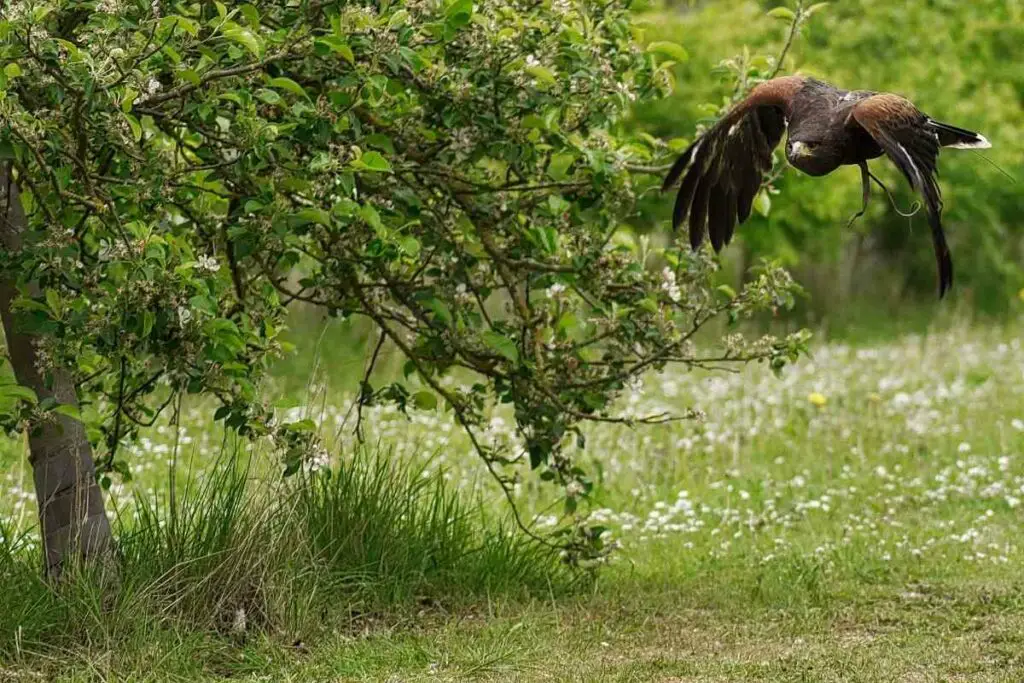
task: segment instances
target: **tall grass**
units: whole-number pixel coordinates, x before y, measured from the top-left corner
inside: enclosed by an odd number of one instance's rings
[[[0,552],[0,661],[6,663],[25,658],[43,661],[58,653],[62,662],[112,651],[122,658],[158,640],[178,642],[194,637],[240,643],[254,634],[290,642],[315,636],[318,631],[352,628],[359,619],[382,618],[405,609],[495,594],[547,593],[567,580],[551,554],[513,533],[499,520],[485,521],[480,510],[446,487],[441,476],[393,459],[387,451],[359,451],[341,465],[288,480],[255,476],[250,467],[233,461],[216,464],[204,478],[188,477],[189,485],[169,486],[160,497],[138,497],[131,512],[123,511],[117,519],[119,542],[117,568],[70,569],[57,587],[42,580],[40,552],[29,539],[4,532]]]

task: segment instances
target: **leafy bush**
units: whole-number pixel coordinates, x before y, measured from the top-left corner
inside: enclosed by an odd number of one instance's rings
[[[89,402],[94,441],[105,444],[105,466],[117,468],[117,446],[183,392],[207,392],[223,403],[215,415],[243,433],[275,435],[285,451],[286,473],[298,471],[311,449],[312,423],[275,423],[257,385],[268,359],[277,354],[284,308],[293,301],[314,304],[342,317],[360,316],[375,323],[378,341],[361,392],[361,402],[391,401],[404,410],[446,408],[469,433],[482,460],[507,493],[516,483],[515,464],[526,463],[563,487],[569,514],[591,489],[585,474],[561,449],[586,420],[659,423],[668,416],[617,416],[614,399],[644,372],[675,362],[697,367],[764,360],[777,369],[800,353],[805,338],[747,340],[730,334],[716,351],[697,351],[691,337],[709,322],[789,305],[795,287],[786,273],[766,264],[741,292],[712,287],[713,260],[674,243],[660,247],[634,238],[627,224],[636,196],[658,184],[649,171],[674,151],[650,136],[623,134],[621,122],[634,101],[660,96],[681,47],[665,40],[639,49],[625,2],[408,2],[385,5],[332,2],[175,4],[117,0],[110,2],[21,4],[0,24],[6,73],[0,111],[10,124],[1,135],[29,211],[26,245],[4,264],[27,287],[18,303],[41,340],[39,365],[72,368]],[[374,388],[367,379],[385,343],[405,354],[407,381]],[[487,413],[500,403],[513,405],[520,439],[486,444],[480,435]],[[570,559],[602,553],[601,531],[573,521],[563,529]],[[448,381],[459,370],[467,386]]]

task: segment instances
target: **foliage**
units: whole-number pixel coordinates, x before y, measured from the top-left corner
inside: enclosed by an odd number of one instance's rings
[[[1,141],[26,193],[32,231],[28,249],[2,266],[40,284],[45,296],[18,303],[45,337],[45,361],[76,370],[95,440],[105,443],[106,467],[118,467],[117,446],[184,391],[212,393],[222,404],[215,416],[243,433],[274,435],[285,450],[287,474],[314,452],[312,422],[276,423],[258,391],[259,377],[278,350],[283,308],[295,300],[375,322],[380,336],[361,389],[360,406],[385,401],[407,410],[449,409],[506,493],[515,486],[521,461],[564,488],[567,513],[574,513],[592,483],[563,449],[583,420],[660,423],[670,416],[617,416],[614,399],[643,372],[675,362],[698,368],[766,360],[777,370],[800,353],[805,337],[746,339],[730,334],[716,351],[697,351],[691,337],[714,318],[733,319],[790,305],[795,287],[785,272],[766,264],[741,291],[712,288],[715,261],[674,243],[661,248],[633,238],[625,224],[638,194],[654,187],[649,167],[674,151],[650,136],[623,134],[620,124],[632,101],[659,96],[682,49],[666,40],[638,48],[625,1],[525,3],[414,0],[380,5],[305,0],[267,5],[106,0],[99,2],[22,2],[9,6],[1,23],[5,130]],[[490,409],[512,404],[519,436],[497,448],[478,439]],[[602,554],[601,531],[571,517],[562,542],[572,559]],[[369,379],[385,343],[407,356],[406,381],[375,388]],[[459,372],[472,384],[464,389],[451,380]]]
[[[1009,309],[1024,282],[1019,211],[1024,152],[1022,131],[1024,82],[1017,66],[1024,57],[1024,15],[1019,5],[992,0],[968,3],[942,2],[893,3],[882,0],[831,3],[813,14],[791,52],[785,68],[833,82],[839,87],[894,91],[909,97],[931,116],[987,135],[994,148],[981,153],[944,149],[939,163],[945,202],[944,217],[956,267],[954,297],[970,308],[993,313]],[[933,307],[935,284],[934,260],[924,218],[902,219],[878,191],[867,214],[849,229],[848,220],[860,207],[860,184],[855,167],[824,178],[812,178],[788,171],[775,182],[786,196],[772,205],[770,216],[756,215],[737,233],[741,241],[726,256],[741,261],[765,257],[778,258],[810,292],[809,307],[821,315],[840,316],[858,300],[875,309],[902,299],[923,299]],[[776,30],[766,30],[762,18],[781,3],[729,0],[702,4],[692,12],[654,5],[639,18],[651,40],[673,37],[685,46],[691,58],[676,68],[675,77],[682,85],[671,98],[641,106],[634,120],[636,127],[655,135],[678,135],[715,112],[703,103],[723,101],[733,92],[733,68],[743,64],[764,69],[751,54],[786,40],[787,21],[774,21]],[[870,165],[895,193],[900,210],[908,209],[917,198],[887,160],[881,159]],[[666,225],[671,204],[649,202],[641,225]],[[1013,183],[979,156],[987,156],[1018,180]]]

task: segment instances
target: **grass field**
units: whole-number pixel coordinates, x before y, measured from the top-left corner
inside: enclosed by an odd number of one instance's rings
[[[623,408],[638,413],[698,407],[707,419],[635,430],[607,425],[589,429],[585,459],[598,478],[594,515],[604,521],[621,547],[594,580],[570,577],[510,536],[505,510],[458,430],[444,413],[417,413],[410,422],[393,411],[369,409],[362,418],[377,453],[407,464],[403,494],[385,505],[387,478],[345,463],[355,449],[349,403],[320,374],[298,410],[317,420],[331,448],[334,472],[365,472],[312,500],[300,497],[303,525],[248,539],[248,555],[201,547],[156,570],[143,586],[162,585],[184,563],[224,553],[234,563],[256,556],[303,554],[301,539],[351,529],[363,515],[408,520],[400,497],[414,490],[433,508],[417,537],[407,524],[361,546],[350,538],[330,563],[301,564],[301,578],[280,579],[298,565],[287,558],[260,571],[261,604],[291,603],[242,628],[217,628],[224,615],[183,618],[179,598],[164,604],[154,619],[137,616],[151,601],[56,609],[53,598],[5,598],[3,680],[210,680],[525,681],[1014,681],[1024,679],[1024,559],[1018,534],[1024,514],[1024,352],[1015,328],[963,328],[872,346],[822,345],[780,379],[757,367],[735,374],[665,373],[624,399]],[[178,463],[177,481],[218,481],[211,465],[215,456],[231,452],[197,406],[179,430],[154,430],[133,455],[134,482],[115,485],[115,498],[127,528],[147,520],[129,494],[166,501],[169,462]],[[20,569],[32,552],[13,530],[31,521],[30,479],[16,444],[7,444],[8,593],[44,595]],[[266,494],[242,508],[255,510],[283,491],[257,451],[240,480]],[[527,478],[519,502],[543,527],[554,522],[550,494]],[[513,439],[509,418],[497,414],[488,433],[491,439]],[[195,609],[226,604],[222,598],[194,590]],[[434,568],[416,562],[425,556],[449,558]],[[57,623],[58,618],[78,624],[90,637]],[[251,528],[274,527],[257,514]],[[373,598],[352,588],[374,584]],[[197,570],[189,579],[200,586],[206,574]],[[362,507],[345,508],[357,493]],[[342,578],[325,584],[319,573]],[[222,574],[227,560],[210,565]]]

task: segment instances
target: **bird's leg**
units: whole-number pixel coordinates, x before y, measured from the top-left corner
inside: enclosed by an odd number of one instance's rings
[[[866,162],[862,160],[859,164],[861,170],[862,182],[862,190],[863,194],[861,210],[852,217],[847,224],[848,229],[861,217],[865,214],[869,204],[870,198],[871,182],[872,176]]]
[[[910,210],[906,212],[902,211],[897,205],[894,197],[888,187],[879,179],[868,171],[868,175],[886,194],[894,210],[902,217],[911,217],[918,213],[922,207],[920,203],[915,201],[912,205]]]

